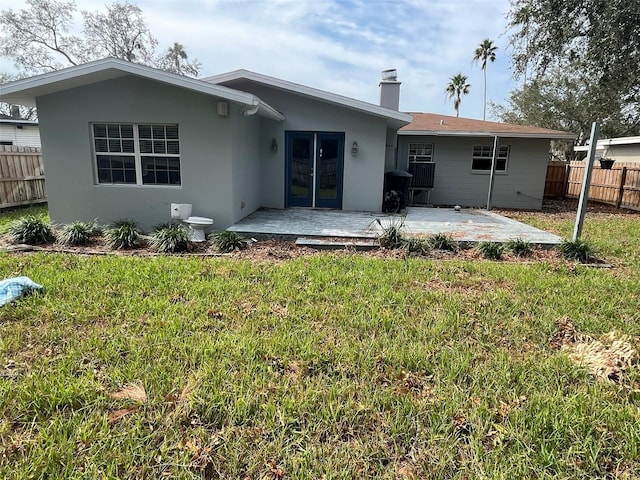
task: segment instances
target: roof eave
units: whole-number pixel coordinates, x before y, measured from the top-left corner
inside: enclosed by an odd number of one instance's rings
[[[86,78],[86,84],[120,77],[127,74],[134,75],[217,97],[246,106],[254,106],[259,105],[258,113],[269,118],[284,120],[283,116],[272,107],[259,99],[255,95],[200,80],[113,58],[108,58],[51,72],[5,84],[0,86],[0,96],[1,100],[23,105],[35,106],[35,99],[39,96],[38,89],[46,94],[45,87],[60,84],[59,88],[54,88],[50,93],[66,89],[63,85],[72,80]],[[32,92],[27,95],[19,96],[24,92]]]
[[[203,78],[203,81],[209,82],[213,84],[218,84],[241,79],[259,83],[279,89],[289,91],[311,98],[342,106],[349,109],[370,114],[387,120],[387,124],[394,128],[400,128],[411,123],[413,117],[409,114],[390,109],[365,102],[359,100],[325,91],[261,74],[245,70],[237,70],[217,75]]]
[[[506,138],[538,138],[554,140],[559,139],[573,140],[578,137],[576,135],[564,133],[525,133],[503,132],[491,132],[469,131],[438,131],[416,130],[401,130],[397,133],[400,135],[413,136],[451,136],[494,137],[496,136]]]
[[[13,119],[0,119],[0,124],[18,125],[29,126],[38,126],[38,121],[29,120]]]

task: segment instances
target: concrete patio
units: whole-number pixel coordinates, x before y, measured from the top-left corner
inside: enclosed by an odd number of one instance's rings
[[[375,239],[384,228],[401,221],[401,216],[381,213],[302,209],[291,208],[286,210],[270,209],[259,210],[227,229],[251,237],[334,237],[356,239]],[[409,207],[404,222],[404,229],[407,235],[431,235],[437,233],[450,234],[456,241],[472,243],[483,241],[505,242],[519,238],[538,245],[555,245],[563,240],[558,236],[494,213],[483,210],[462,209],[458,212],[451,208]]]

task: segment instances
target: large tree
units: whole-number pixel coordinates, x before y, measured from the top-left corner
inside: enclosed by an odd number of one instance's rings
[[[487,38],[481,42],[474,52],[473,62],[481,64],[481,68],[483,72],[484,83],[483,98],[483,120],[486,120],[486,105],[487,83],[486,72],[487,62],[494,62],[496,58],[496,52],[497,48],[490,39]]]
[[[74,1],[50,0],[26,0],[27,7],[22,10],[3,10],[0,14],[0,56],[13,60],[20,77],[52,71],[106,57],[114,57],[151,66],[184,75],[198,76],[200,65],[196,60],[190,61],[183,46],[177,42],[164,51],[158,51],[158,42],[147,27],[141,8],[127,1],[115,2],[106,6],[106,12],[78,12]],[[76,26],[81,23],[82,29]]]
[[[601,120],[603,136],[618,136],[640,134],[640,13],[640,0],[512,0],[507,17],[513,53],[512,59],[516,76],[530,75],[532,81],[525,82],[524,88],[513,90],[510,103],[503,111],[502,119],[506,120],[505,114],[526,118],[545,118],[543,110],[551,104],[564,105],[556,114],[563,124],[579,126],[579,130],[572,130],[586,140],[591,121]],[[536,90],[531,95],[543,95],[534,104],[526,93],[530,87]],[[553,127],[548,122],[539,125]]]
[[[456,116],[459,117],[459,111],[463,95],[465,95],[469,93],[471,85],[467,83],[468,77],[460,73],[459,73],[451,77],[445,89],[448,98],[453,100]]]
[[[198,61],[189,62],[183,45],[176,43],[162,52],[157,51],[158,42],[147,27],[141,8],[128,2],[115,2],[106,6],[106,13],[81,11],[82,33],[73,33],[74,20],[79,16],[75,3],[56,0],[26,0],[27,8],[19,11],[3,10],[0,14],[0,54],[13,60],[19,71],[24,74],[37,74],[106,57],[115,57],[176,72],[197,75],[199,71]]]

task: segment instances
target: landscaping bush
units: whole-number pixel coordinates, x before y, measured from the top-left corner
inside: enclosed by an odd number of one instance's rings
[[[488,259],[497,260],[501,259],[504,252],[504,247],[501,243],[497,242],[479,242],[476,247],[483,257]]]
[[[573,260],[583,262],[587,262],[593,254],[592,247],[584,240],[579,239],[575,240],[565,240],[560,244],[559,249],[564,258],[568,260]]]
[[[191,250],[190,233],[184,226],[177,224],[173,224],[169,223],[158,226],[151,235],[149,245],[158,252],[167,253],[185,252]]]
[[[37,245],[53,243],[56,239],[53,229],[49,223],[34,215],[28,215],[13,222],[9,227],[8,232],[10,240],[14,243],[20,244]]]
[[[121,219],[110,224],[106,231],[106,236],[109,246],[114,249],[126,249],[138,247],[142,244],[143,240],[142,235],[135,221],[126,219]]]
[[[404,243],[407,249],[411,253],[415,253],[421,255],[426,255],[430,252],[430,247],[427,240],[419,238],[412,237],[405,239]]]
[[[533,255],[533,248],[530,242],[520,238],[514,240],[510,240],[506,245],[508,250],[512,252],[515,256],[520,257],[527,257]]]
[[[454,251],[458,250],[458,243],[449,235],[441,233],[437,233],[430,236],[427,240],[429,246],[433,249],[439,250]]]
[[[94,236],[100,233],[100,230],[95,221],[93,222],[78,222],[63,226],[58,240],[64,245],[75,246],[81,246],[88,245]]]
[[[383,223],[379,218],[374,221],[383,229],[379,236],[378,240],[381,247],[391,249],[396,249],[404,247],[406,242],[402,232],[404,228],[404,217],[389,217],[389,220]]]
[[[235,250],[239,250],[245,248],[247,244],[246,240],[242,236],[235,232],[229,231],[223,231],[211,235],[210,238],[217,250],[224,253],[228,253]]]

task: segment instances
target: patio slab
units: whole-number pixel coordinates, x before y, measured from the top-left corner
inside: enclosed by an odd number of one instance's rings
[[[370,212],[357,212],[330,210],[319,210],[291,208],[282,210],[276,209],[263,209],[255,212],[227,229],[247,236],[260,237],[280,236],[285,237],[333,237],[356,238],[376,238],[384,228],[401,221],[402,216]],[[509,218],[485,210],[463,209],[458,212],[451,208],[409,207],[404,218],[404,229],[408,235],[429,235],[440,233],[451,235],[457,241],[469,243],[484,241],[505,242],[518,238],[540,245],[554,245],[563,241],[560,237]]]

